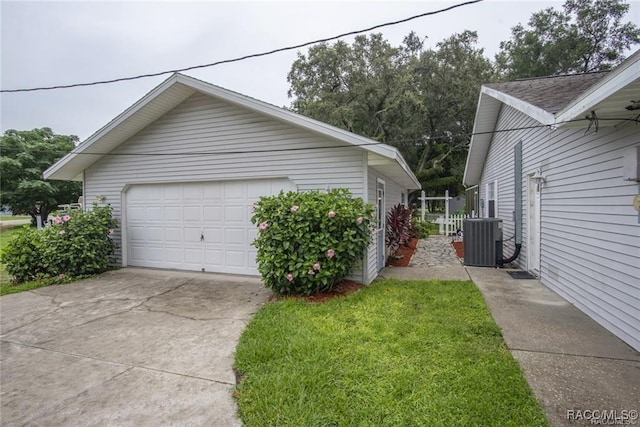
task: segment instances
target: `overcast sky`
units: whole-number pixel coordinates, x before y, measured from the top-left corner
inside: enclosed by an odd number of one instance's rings
[[[193,2],[40,2],[3,0],[0,4],[1,34],[1,88],[8,89],[66,84],[124,77],[203,64],[301,43],[404,18],[453,5],[460,2],[428,1],[399,2],[393,1],[317,1],[277,2],[273,1]],[[1,95],[1,128],[23,130],[49,126],[58,134],[75,134],[83,141],[169,76],[164,76],[91,87]],[[561,9],[562,1],[487,1],[378,30],[395,46],[411,31],[427,38],[427,47],[465,29],[478,31],[480,45],[490,58],[496,53],[500,42],[509,38],[511,28],[520,22],[526,23],[533,12],[552,6]],[[296,56],[295,50],[274,55],[185,73],[203,80],[279,106],[289,106],[286,77]],[[640,0],[632,0],[628,20],[640,26]]]

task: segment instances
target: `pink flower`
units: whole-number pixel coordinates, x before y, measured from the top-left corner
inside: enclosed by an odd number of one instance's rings
[[[308,272],[308,275],[315,275],[315,271],[312,269],[311,268]]]
[[[320,270],[321,266],[320,263],[315,263],[313,266],[313,270]]]
[[[332,258],[334,257],[335,253],[336,252],[332,249],[328,249],[326,253],[326,256],[331,259]]]
[[[68,215],[64,215],[62,218],[62,220],[65,222],[67,222],[72,218]]]
[[[61,235],[65,234],[65,230],[60,230],[59,233]]]
[[[292,274],[290,272],[286,277],[289,282],[292,282],[294,278]]]
[[[112,235],[114,233],[114,229],[109,229],[108,232],[109,235]]]
[[[292,206],[291,206],[290,210],[291,212],[295,212],[298,211],[299,207],[300,206],[294,205]]]
[[[259,224],[259,228],[262,230],[264,230],[268,227],[268,223],[267,222],[263,222]]]
[[[66,277],[64,274],[60,274],[59,273],[58,278],[63,279]]]
[[[328,216],[330,218],[332,218],[336,216],[336,213],[333,211],[329,211]]]
[[[358,217],[356,221],[358,223],[356,224],[361,224],[363,221],[363,217],[361,216],[359,217]]]
[[[60,216],[55,216],[57,217],[54,217],[54,221],[56,224],[60,224],[62,222],[62,218],[58,217]]]

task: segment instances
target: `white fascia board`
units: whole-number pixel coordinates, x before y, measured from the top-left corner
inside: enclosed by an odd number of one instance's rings
[[[416,187],[408,187],[407,190],[416,190],[422,188],[421,184],[406,162],[403,156],[394,148],[396,151],[396,155],[395,159],[400,166],[408,176],[410,180]]]
[[[463,177],[463,185],[467,186],[472,185],[477,185],[479,181],[493,135],[492,133],[485,133],[494,131],[498,120],[502,104],[499,100],[481,91],[474,120],[474,124]]]
[[[510,106],[533,118],[542,124],[547,125],[553,125],[556,121],[555,115],[541,108],[535,106],[525,101],[483,85],[481,92],[498,100],[505,104]]]
[[[579,116],[611,95],[622,89],[636,80],[640,77],[640,49],[606,76],[570,103],[559,112],[556,115],[558,123],[574,119]]]
[[[93,134],[87,139],[76,147],[73,150],[43,172],[44,179],[48,179],[66,165],[80,153],[82,153],[93,147],[101,138],[116,128],[121,124],[162,93],[177,81],[177,75],[172,75],[119,115]]]

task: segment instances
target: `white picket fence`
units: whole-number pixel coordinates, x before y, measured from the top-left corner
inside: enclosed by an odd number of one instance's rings
[[[456,235],[458,231],[463,229],[463,220],[471,217],[468,215],[450,215],[447,220],[444,216],[440,216],[431,222],[435,223],[439,225],[439,234],[449,236]]]

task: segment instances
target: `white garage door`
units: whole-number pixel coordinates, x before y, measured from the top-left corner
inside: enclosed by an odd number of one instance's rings
[[[278,194],[282,190],[294,190],[292,183],[285,179],[168,184],[133,185],[126,191],[126,232],[128,265],[137,266],[257,275],[255,247],[251,246],[257,232],[256,227],[251,222],[251,206],[262,196]]]

